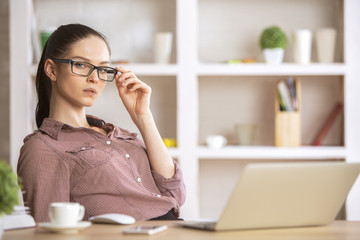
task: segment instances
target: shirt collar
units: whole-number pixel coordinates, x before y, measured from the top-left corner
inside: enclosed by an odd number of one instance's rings
[[[58,139],[58,135],[61,130],[65,124],[56,120],[48,118],[45,118],[42,123],[39,129],[41,131],[45,133],[51,137],[55,139]]]
[[[118,128],[120,127],[115,127],[114,131],[113,133],[116,138],[131,140],[135,139],[137,137],[137,133],[132,133],[124,129]]]
[[[137,135],[136,133],[132,133],[126,130],[122,129],[118,127],[114,127],[114,125],[110,123],[106,123],[105,121],[101,119],[91,115],[87,115],[87,119],[88,123],[92,126],[102,127],[105,129],[103,130],[108,130],[108,133],[113,134],[114,137],[122,139],[135,139]],[[69,125],[50,118],[45,118],[39,129],[41,131],[45,133],[51,137],[57,140],[58,136],[62,129],[75,129],[75,128]]]

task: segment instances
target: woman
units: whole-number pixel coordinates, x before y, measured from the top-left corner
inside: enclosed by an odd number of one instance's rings
[[[62,25],[51,35],[43,51],[36,77],[36,86],[38,97],[36,113],[36,122],[39,129],[25,138],[18,164],[18,174],[22,178],[25,192],[24,199],[29,205],[36,221],[49,221],[48,209],[50,202],[78,202],[86,207],[85,218],[106,213],[120,213],[132,216],[137,220],[162,219],[178,219],[180,206],[185,202],[185,188],[182,177],[182,173],[177,163],[173,161],[162,141],[149,108],[151,88],[136,77],[134,73],[121,67],[109,68],[110,49],[103,35],[86,26],[78,24]],[[106,83],[114,80],[120,97],[127,110],[142,136],[143,143],[136,135],[94,116],[86,115],[85,108],[92,106],[103,90]],[[109,111],[113,110],[109,103]]]

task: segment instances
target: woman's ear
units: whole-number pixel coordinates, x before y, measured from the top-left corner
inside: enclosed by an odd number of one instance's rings
[[[45,74],[49,77],[51,81],[56,81],[56,68],[55,64],[51,59],[47,59],[45,62],[44,67]]]

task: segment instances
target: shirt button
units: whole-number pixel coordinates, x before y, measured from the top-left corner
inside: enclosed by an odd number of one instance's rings
[[[110,145],[111,143],[111,141],[109,140],[105,142],[107,143],[105,144]]]
[[[141,182],[141,178],[139,177],[135,180],[137,180],[137,182]]]
[[[124,156],[128,159],[131,157],[129,156],[131,155],[127,154]]]
[[[86,150],[86,147],[81,147],[81,150]]]
[[[156,193],[156,197],[161,197],[161,195],[157,194]]]

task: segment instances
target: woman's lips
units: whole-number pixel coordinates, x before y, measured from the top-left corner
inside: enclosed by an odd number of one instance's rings
[[[93,88],[87,88],[83,90],[83,91],[86,95],[93,96],[97,94],[97,91]]]

